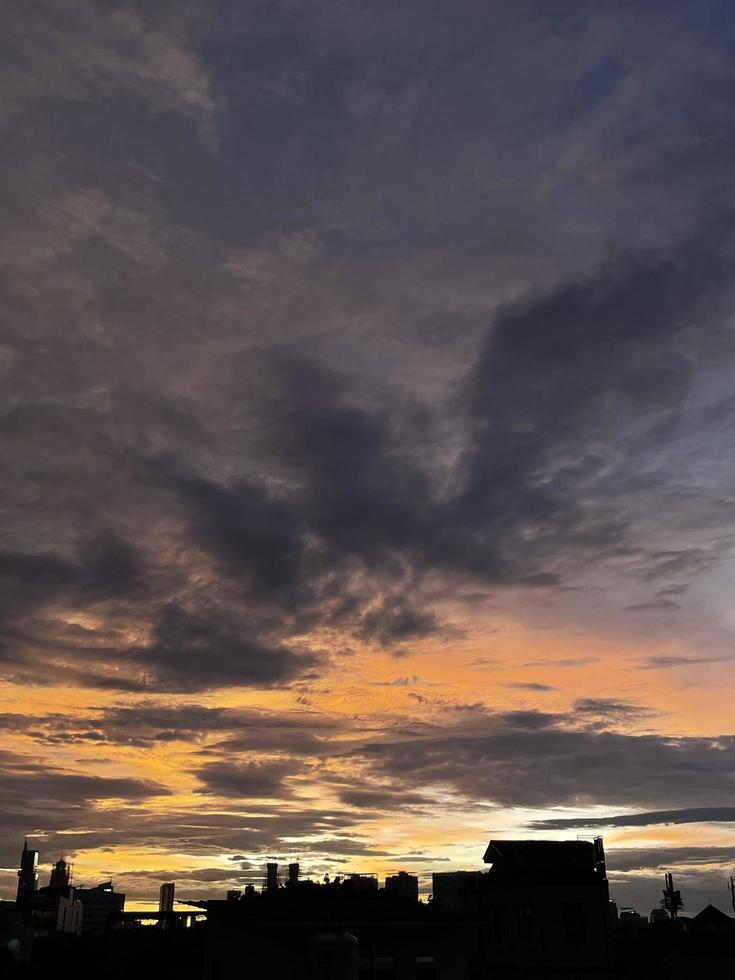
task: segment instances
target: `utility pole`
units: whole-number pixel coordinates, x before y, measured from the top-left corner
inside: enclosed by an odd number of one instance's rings
[[[665,873],[665,888],[663,891],[662,907],[667,911],[672,921],[678,918],[678,910],[684,907],[680,891],[674,889],[672,873]]]

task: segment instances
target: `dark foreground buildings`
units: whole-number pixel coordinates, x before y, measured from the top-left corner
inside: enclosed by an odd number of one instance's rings
[[[38,889],[35,858],[26,845],[21,862],[23,885],[17,903],[0,903],[0,977],[131,980],[246,980],[263,977],[273,980],[423,980],[622,980],[628,978],[671,980],[735,978],[735,919],[710,905],[695,917],[653,914],[650,925],[642,916],[619,916],[609,898],[602,841],[490,841],[484,856],[488,870],[434,875],[432,901],[418,902],[418,878],[404,872],[388,877],[382,890],[372,875],[354,875],[318,884],[301,878],[296,863],[282,881],[275,863],[266,874],[261,892],[250,885],[217,901],[175,902],[173,884],[165,888],[159,912],[124,912],[124,896],[114,892],[111,882],[92,888],[75,888],[63,858],[56,863],[49,886]]]
[[[612,980],[613,930],[602,842],[491,841],[484,856],[490,870],[434,876],[434,901],[419,904],[416,877],[404,874],[388,877],[384,891],[364,888],[360,877],[324,885],[302,882],[293,887],[253,894],[238,901],[203,902],[208,914],[204,977],[208,980],[233,980],[242,976],[243,956],[255,974],[286,980],[302,976],[346,980],[468,980],[479,978],[572,977],[576,980]]]

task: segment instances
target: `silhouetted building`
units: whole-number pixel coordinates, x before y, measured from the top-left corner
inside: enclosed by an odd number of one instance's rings
[[[86,935],[104,935],[107,931],[111,921],[116,914],[124,911],[125,901],[125,894],[115,892],[111,881],[89,888],[76,888],[76,896],[83,906],[82,933]]]
[[[686,931],[692,933],[735,933],[735,920],[731,917],[710,903],[686,923]]]
[[[49,885],[26,897],[23,910],[30,916],[31,930],[34,939],[55,933],[68,933],[78,935],[82,932],[83,912],[82,902],[76,897],[76,889],[70,885],[54,886]]]
[[[174,908],[175,890],[175,882],[161,883],[159,894],[159,912],[172,912]]]
[[[487,923],[485,958],[493,978],[518,977],[545,971],[550,975],[569,975],[578,980],[609,975],[612,964],[612,945],[609,897],[602,840],[598,838],[593,841],[491,841],[483,858],[492,867],[482,876],[481,899],[482,917]]]
[[[20,902],[25,895],[30,894],[36,891],[38,887],[38,876],[37,872],[38,858],[38,851],[34,849],[29,849],[27,838],[26,838],[21,856],[20,867],[18,871],[18,883],[16,897],[16,901]]]
[[[648,924],[648,918],[640,914],[636,909],[629,907],[624,907],[619,910],[618,922],[621,927],[628,930],[637,930]],[[665,912],[665,917],[668,921],[668,916]]]
[[[453,912],[465,911],[476,907],[479,900],[479,891],[482,879],[486,873],[475,871],[456,871],[454,872],[438,872],[432,874],[432,903],[438,908]]]
[[[295,885],[299,883],[300,867],[298,862],[293,862],[288,865],[288,885]]]
[[[378,878],[372,875],[360,874],[355,873],[350,875],[345,883],[348,888],[357,893],[374,892],[378,892]]]
[[[238,889],[231,889],[227,891],[226,896],[228,901],[238,901],[241,899],[242,895],[241,891]]]
[[[266,869],[265,890],[268,892],[272,892],[278,889],[279,882],[278,875],[278,866],[277,862],[268,862],[266,865]]]
[[[240,980],[246,963],[248,976],[266,976],[271,980],[289,980],[305,977],[321,980],[364,978],[368,980],[472,980],[477,976],[479,926],[474,922],[448,916],[426,904],[409,902],[371,886],[366,890],[356,889],[353,876],[345,880],[321,884],[305,881],[296,888],[282,888],[271,894],[253,894],[239,902],[207,901],[192,903],[208,911],[204,980]]]
[[[667,960],[672,980],[702,980],[712,978],[735,978],[735,920],[709,903],[704,909],[685,923],[684,934],[678,941],[672,956]]]
[[[50,888],[65,888],[71,884],[71,868],[62,856],[55,864],[51,872],[49,883]]]
[[[419,884],[417,876],[409,874],[403,870],[394,875],[386,876],[385,881],[385,892],[402,899],[411,900],[417,903],[419,894]]]

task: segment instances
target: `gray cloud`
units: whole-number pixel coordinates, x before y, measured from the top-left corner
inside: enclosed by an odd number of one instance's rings
[[[502,685],[502,686],[514,689],[539,692],[549,692],[557,689],[553,686],[536,682],[513,682]]]
[[[249,798],[277,797],[281,798],[289,793],[284,783],[285,778],[299,771],[293,763],[273,762],[248,762],[230,763],[222,761],[209,763],[197,770],[196,773],[203,785],[199,792],[239,798],[245,800]]]
[[[640,669],[664,669],[673,667],[698,665],[701,664],[723,662],[730,658],[716,657],[694,657],[680,656],[656,655],[645,659],[645,660],[639,664]]]
[[[541,807],[562,804],[587,805],[592,804],[682,806],[726,805],[731,790],[733,737],[713,739],[656,735],[632,735],[591,727],[567,727],[560,724],[560,718],[549,715],[517,712],[476,721],[471,730],[413,739],[374,742],[363,746],[361,754],[374,772],[412,788],[434,784],[452,789],[474,800],[484,800],[507,806]]]
[[[580,829],[587,827],[628,827],[694,823],[706,823],[735,822],[735,807],[715,806],[625,814],[605,817],[569,818],[551,818],[531,822],[530,826],[535,829],[548,830]]]

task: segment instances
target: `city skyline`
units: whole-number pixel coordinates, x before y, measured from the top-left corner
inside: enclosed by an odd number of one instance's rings
[[[18,848],[24,837],[52,864],[62,851],[81,882],[118,881],[129,902],[156,905],[162,881],[198,897],[220,895],[257,875],[271,855],[300,861],[314,878],[361,871],[418,873],[424,887],[431,871],[479,868],[488,839],[605,837],[611,893],[620,906],[654,907],[667,870],[692,906],[727,905],[726,883],[735,866],[735,734],[733,730],[733,363],[735,14],[724,0],[641,5],[576,0],[483,2],[321,0],[124,2],[46,0],[8,12],[0,174],[0,900],[16,897]]]
[[[492,866],[491,850],[507,843],[511,848],[546,847],[594,847],[595,858],[600,860],[601,875],[607,877],[607,857],[602,836],[593,839],[568,841],[530,839],[525,841],[508,841],[504,838],[489,842],[478,869],[436,870],[418,872],[395,868],[380,876],[370,870],[357,872],[345,869],[331,879],[327,872],[322,879],[311,877],[293,856],[285,860],[271,854],[265,865],[238,879],[239,888],[216,891],[203,900],[236,901],[260,893],[264,895],[304,884],[308,886],[337,885],[355,882],[369,893],[384,891],[402,899],[442,904],[442,898],[436,896],[437,880],[457,879],[457,884],[444,884],[444,890],[462,889],[464,880],[485,875]],[[16,903],[38,890],[45,891],[73,886],[77,893],[83,895],[103,889],[108,893],[117,895],[124,907],[126,895],[115,891],[115,883],[111,878],[101,883],[80,882],[75,879],[73,866],[61,854],[57,861],[48,864],[49,879],[45,886],[37,872],[45,865],[38,863],[40,853],[25,839],[16,874],[18,881]],[[664,884],[650,910],[621,905],[610,895],[617,914],[633,912],[647,920],[690,918],[703,910],[683,900],[680,889],[674,889],[674,873],[666,872],[661,879]],[[157,901],[134,899],[128,906],[128,912],[175,912],[177,903],[180,907],[203,904],[201,896],[207,892],[204,877],[198,886],[187,878],[186,887],[205,891],[196,895],[187,892],[183,899],[176,897],[176,881],[160,882]],[[735,910],[735,875],[722,884],[726,900],[718,893],[708,896],[705,908],[715,907],[728,916]],[[121,871],[124,880],[130,872]]]

